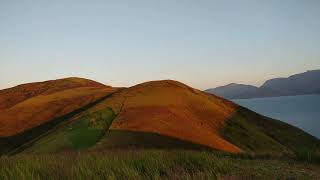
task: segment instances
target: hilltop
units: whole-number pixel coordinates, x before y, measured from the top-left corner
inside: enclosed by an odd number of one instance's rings
[[[5,89],[0,91],[0,110],[9,108],[21,102],[33,97],[41,95],[48,95],[57,92],[70,89],[84,87],[107,87],[107,86],[97,82],[90,80],[82,78],[72,77],[68,78],[60,79],[56,80],[52,80],[41,82],[22,84],[11,88]]]

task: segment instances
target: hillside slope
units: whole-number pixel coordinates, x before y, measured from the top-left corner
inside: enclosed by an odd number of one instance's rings
[[[181,83],[173,81],[155,81],[141,84],[124,90],[112,99],[109,100],[112,102],[124,102],[118,116],[112,124],[110,129],[112,130],[149,132],[159,134],[184,140],[199,144],[205,145],[220,150],[232,152],[242,152],[240,149],[227,141],[219,135],[219,129],[223,127],[226,121],[230,118],[236,110],[236,106],[222,99],[208,96],[197,90],[191,88]]]
[[[87,149],[93,151],[103,151],[115,148],[130,148],[134,147],[151,148],[199,148],[206,147],[212,149],[235,153],[244,152],[267,153],[291,153],[303,149],[318,151],[320,146],[319,140],[299,129],[282,122],[264,117],[224,99],[202,92],[175,81],[165,80],[148,82],[131,87],[118,90],[100,102],[69,119],[65,120],[66,124],[61,124],[59,128],[49,133],[30,145],[24,152],[31,153],[70,151],[80,149]]]
[[[102,98],[116,90],[112,88],[93,81],[79,78],[68,78],[54,81],[48,81],[23,85],[0,91],[2,101],[1,101],[3,109],[0,110],[0,143],[1,151],[12,146],[18,146],[28,140],[39,135],[37,131],[29,131],[47,123],[52,122],[58,118],[68,114]]]

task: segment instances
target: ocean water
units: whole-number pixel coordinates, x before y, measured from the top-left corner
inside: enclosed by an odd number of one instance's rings
[[[264,98],[248,99],[232,100],[236,103],[240,105],[248,108],[260,114],[276,119],[280,120],[300,128],[312,135],[320,139],[320,95],[302,95],[298,96],[286,96],[280,97]]]

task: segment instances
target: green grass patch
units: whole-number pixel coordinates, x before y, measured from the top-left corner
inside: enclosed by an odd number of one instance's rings
[[[239,147],[247,152],[255,152],[259,153],[274,152],[284,152],[286,151],[286,147],[285,147],[275,140],[267,135],[253,124],[248,122],[246,119],[239,115],[237,115],[228,121],[227,121],[226,125],[222,131],[223,136],[228,140]]]
[[[88,104],[74,111],[57,118],[51,120],[46,123],[42,124],[38,126],[21,133],[13,136],[7,137],[1,137],[0,140],[0,155],[9,154],[15,154],[25,150],[26,149],[33,145],[33,142],[44,136],[48,134],[48,131],[52,131],[52,130],[57,128],[59,125],[63,124],[68,120],[74,117],[80,113],[85,111],[92,107],[93,107],[106,99],[111,96],[112,96],[112,92],[111,94],[99,99],[96,101]]]
[[[48,134],[37,141],[30,147],[26,149],[23,153],[50,153],[64,151],[68,151],[85,149],[90,147],[97,143],[104,135],[108,129],[116,115],[111,108],[107,108],[101,111],[93,112],[88,112],[69,123],[62,125],[57,129]]]

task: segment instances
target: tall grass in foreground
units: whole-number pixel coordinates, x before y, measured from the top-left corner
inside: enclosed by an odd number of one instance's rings
[[[315,163],[320,164],[320,154],[317,152],[309,150],[304,148],[301,148],[299,149],[294,152],[295,154],[296,159],[303,162],[311,163]]]
[[[131,151],[125,151],[101,153],[78,153],[51,155],[28,155],[9,157],[0,157],[0,179],[81,179],[85,180],[90,179],[216,179],[232,177],[240,177],[246,179],[270,179],[294,177],[301,179],[311,179],[320,178],[320,167],[317,165],[307,164],[290,160],[277,160],[260,158],[256,159],[249,156],[227,156],[224,154],[209,152],[183,151],[157,151],[159,150],[149,151],[142,150],[137,152]]]

